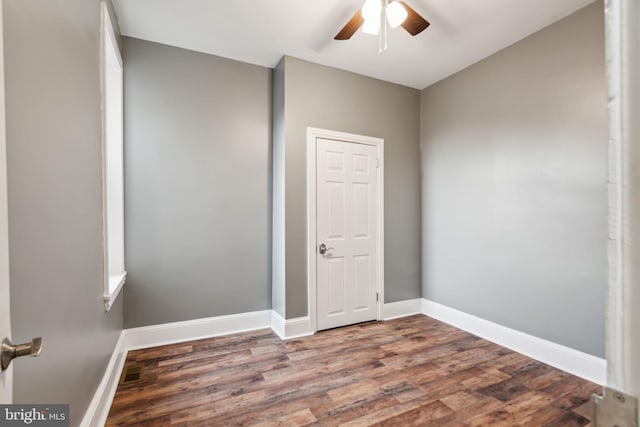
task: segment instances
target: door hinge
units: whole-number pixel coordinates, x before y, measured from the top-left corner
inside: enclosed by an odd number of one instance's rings
[[[603,396],[593,395],[592,398],[594,405],[594,427],[610,427],[614,426],[621,427],[638,427],[637,423],[638,417],[638,399],[621,392],[603,386]]]
[[[376,292],[376,300],[378,303],[379,299],[379,292]]]
[[[376,168],[379,168],[379,158],[376,158]]]

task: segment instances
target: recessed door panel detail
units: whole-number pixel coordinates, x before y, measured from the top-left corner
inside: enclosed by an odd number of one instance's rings
[[[344,314],[345,310],[345,263],[343,258],[332,258],[328,260],[329,279],[328,284],[328,300],[329,304],[328,311],[328,315]]]
[[[369,156],[361,154],[354,153],[352,157],[353,161],[353,171],[357,173],[361,173],[368,174],[369,172]]]
[[[354,310],[367,310],[371,301],[370,294],[370,288],[368,285],[371,279],[370,274],[370,270],[369,255],[360,255],[358,256],[354,256],[354,265],[355,299]]]
[[[328,182],[327,185],[329,189],[329,195],[330,199],[328,205],[330,214],[329,225],[329,233],[327,237],[331,239],[343,238],[345,229],[345,186],[343,182]]]
[[[327,160],[327,166],[328,170],[333,171],[337,171],[342,172],[344,169],[344,153],[340,152],[328,151],[326,152]]]
[[[316,239],[318,244],[316,261],[317,311],[318,330],[325,329],[377,319],[377,304],[376,295],[378,283],[377,271],[378,247],[378,170],[376,166],[377,150],[376,146],[317,138],[316,145],[316,211],[317,220]]]
[[[353,202],[354,224],[354,238],[365,238],[369,236],[369,183],[353,183]]]

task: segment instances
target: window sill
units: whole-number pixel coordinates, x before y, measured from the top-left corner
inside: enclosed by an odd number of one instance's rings
[[[108,286],[111,291],[103,296],[104,304],[105,308],[105,312],[108,312],[122,290],[126,279],[127,273],[126,271],[121,274],[108,277]]]

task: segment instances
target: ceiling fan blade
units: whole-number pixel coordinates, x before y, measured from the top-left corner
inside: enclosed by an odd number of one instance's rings
[[[364,22],[364,18],[363,18],[360,10],[358,10],[353,16],[334,38],[336,40],[346,40],[350,39],[357,30],[361,27]]]
[[[408,14],[407,18],[405,20],[401,25],[403,28],[413,36],[415,36],[423,31],[431,24],[427,21],[407,4],[406,2],[399,0],[399,2],[406,10]]]

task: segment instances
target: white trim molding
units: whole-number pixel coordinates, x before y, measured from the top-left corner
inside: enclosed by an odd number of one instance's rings
[[[605,0],[606,51],[608,88],[609,147],[608,172],[608,273],[606,316],[606,341],[608,368],[607,387],[640,398],[640,313],[638,309],[640,302],[640,265],[637,260],[640,253],[640,182],[637,177],[640,170],[640,125],[637,119],[640,112],[640,88],[637,77],[640,70],[640,3],[636,0]],[[637,421],[640,425],[640,410]]]
[[[409,316],[417,314],[422,314],[422,299],[420,298],[413,299],[389,303],[384,303],[384,320],[390,320]]]
[[[378,165],[378,190],[379,194],[378,215],[378,276],[377,291],[378,295],[377,314],[377,320],[383,320],[384,316],[384,139],[317,128],[307,127],[307,188],[307,201],[306,205],[307,225],[307,291],[308,297],[309,329],[313,334],[317,329],[317,276],[316,255],[317,239],[316,232],[317,228],[316,207],[316,142],[318,138],[370,145],[377,147]],[[302,323],[297,318],[296,323]]]
[[[79,427],[90,427],[103,426],[106,422],[111,405],[113,401],[119,380],[127,355],[127,350],[124,345],[125,341],[125,331],[121,331],[113,352],[105,370],[102,380],[98,386],[81,422]]]
[[[108,278],[109,282],[108,287],[112,291],[105,293],[103,297],[105,309],[107,313],[121,292],[123,288],[127,275],[126,271],[116,276],[112,276]]]
[[[128,329],[124,331],[126,339],[125,344],[127,350],[132,350],[160,346],[236,333],[244,332],[266,328],[270,328],[272,310],[259,311],[177,322]]]
[[[102,204],[103,259],[104,272],[103,283],[103,296],[105,313],[109,311],[122,289],[126,279],[124,248],[124,228],[123,149],[123,62],[122,57],[106,2],[102,1],[100,5],[100,77],[101,83],[100,88],[102,113],[101,122]],[[108,101],[114,94],[107,89],[114,75],[118,80],[117,105],[119,114],[113,114],[108,107],[114,101]],[[117,119],[116,133],[108,125],[114,118]],[[117,71],[111,68],[109,58],[115,57]],[[108,135],[117,136],[117,140],[113,141]]]
[[[316,332],[311,329],[311,324],[309,316],[305,317],[302,317],[285,320],[285,330],[284,339],[288,340],[312,335]]]
[[[316,332],[311,329],[310,316],[285,320],[280,314],[273,310],[271,317],[271,329],[283,340],[287,340],[312,335]]]
[[[422,311],[425,315],[463,330],[569,373],[601,385],[606,383],[606,360],[559,344],[555,343],[512,329],[475,316],[423,298]]]
[[[279,313],[272,309],[271,318],[271,322],[270,326],[273,332],[278,335],[280,339],[285,340],[285,320]]]

